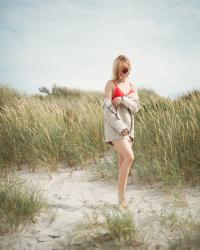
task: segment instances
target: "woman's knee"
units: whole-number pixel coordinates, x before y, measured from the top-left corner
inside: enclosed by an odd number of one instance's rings
[[[129,141],[125,140],[121,141],[116,141],[114,142],[114,146],[116,150],[122,161],[126,161],[131,162],[134,160],[134,155],[131,147]]]
[[[118,153],[118,158],[119,164],[123,164],[122,163],[124,159],[123,155],[120,153]]]
[[[134,156],[133,152],[128,152],[125,157],[125,159],[129,162],[133,162],[134,160]]]

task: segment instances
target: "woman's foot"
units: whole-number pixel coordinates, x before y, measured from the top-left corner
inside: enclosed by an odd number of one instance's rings
[[[124,209],[128,208],[128,205],[125,201],[121,202],[119,200],[118,205],[120,208],[126,208]]]
[[[124,195],[122,195],[118,193],[118,205],[123,208],[128,208],[128,204],[125,199]]]

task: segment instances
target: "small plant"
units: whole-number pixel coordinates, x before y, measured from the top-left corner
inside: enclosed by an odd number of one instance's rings
[[[35,216],[39,214],[42,208],[46,208],[47,210],[48,205],[47,201],[41,194],[37,189],[29,184],[27,185],[23,179],[22,181],[19,177],[12,175],[8,175],[0,178],[0,235],[11,232],[15,231],[21,227],[23,227],[28,222],[35,222]]]
[[[121,210],[111,209],[103,209],[103,213],[106,220],[105,223],[105,225],[108,230],[108,232],[111,236],[116,242],[118,244],[125,244],[135,237],[136,233],[136,230],[133,218],[133,216],[130,210],[129,209],[126,211],[122,212]]]
[[[115,208],[107,207],[104,205],[103,207],[95,208],[90,212],[85,212],[84,220],[81,221],[81,223],[77,224],[70,237],[68,247],[76,247],[72,249],[80,249],[81,246],[83,250],[84,249],[89,249],[96,246],[100,247],[100,249],[119,249],[122,247],[130,246],[133,247],[140,246],[144,243],[138,237],[139,235],[136,229],[132,214],[129,210],[124,212]]]

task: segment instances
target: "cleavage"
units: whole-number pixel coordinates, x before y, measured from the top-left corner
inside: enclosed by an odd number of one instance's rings
[[[116,84],[116,88],[117,86],[120,90],[121,91],[122,91],[124,95],[128,95],[126,94],[130,92],[130,83],[129,85],[129,89],[125,91],[122,89],[120,85]]]

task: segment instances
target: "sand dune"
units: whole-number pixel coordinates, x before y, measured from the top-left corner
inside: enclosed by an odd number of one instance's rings
[[[116,207],[117,201],[116,183],[112,181],[89,181],[87,170],[76,170],[72,171],[67,168],[61,168],[58,173],[52,173],[52,180],[48,177],[47,173],[40,171],[33,173],[23,170],[16,172],[17,175],[29,181],[34,185],[39,186],[49,201],[50,207],[50,213],[41,213],[36,222],[25,226],[22,232],[16,234],[12,237],[4,236],[0,236],[1,248],[6,250],[13,249],[30,249],[46,250],[55,249],[73,249],[73,247],[66,247],[70,242],[73,243],[70,233],[74,230],[74,225],[81,222],[84,217],[84,212],[90,213],[96,209],[103,207]],[[161,224],[158,220],[162,214],[166,215],[174,211],[181,218],[190,214],[194,220],[200,217],[200,188],[185,188],[176,195],[168,195],[161,191],[146,185],[131,184],[130,181],[127,186],[127,197],[137,227],[141,232],[144,237],[145,242],[149,244],[149,249],[155,249],[157,247],[164,250],[167,245],[168,240],[173,240],[176,235],[175,231],[161,228]],[[77,242],[81,243],[81,238]]]

